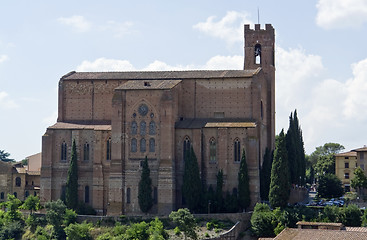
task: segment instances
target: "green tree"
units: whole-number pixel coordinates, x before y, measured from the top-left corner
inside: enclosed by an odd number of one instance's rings
[[[250,195],[249,182],[248,169],[247,165],[246,158],[245,150],[243,148],[242,156],[240,164],[240,166],[238,174],[238,198],[239,208],[242,209],[246,210],[246,209],[250,204]]]
[[[283,128],[279,135],[276,139],[276,148],[275,150],[271,173],[271,179],[269,195],[269,199],[270,203],[273,208],[280,207],[282,208],[286,206],[290,193],[289,174],[286,144],[285,139],[284,132]]]
[[[20,205],[21,207],[22,202],[17,198],[13,195],[9,194],[7,196],[7,200],[4,204],[7,210],[4,215],[4,220],[8,223],[21,220],[22,216],[21,212],[19,210]]]
[[[271,171],[273,159],[273,152],[268,148],[266,148],[265,153],[263,159],[264,159],[263,162],[260,173],[260,185],[261,183],[260,189],[261,199],[264,200],[268,200],[269,194],[270,185],[271,179]]]
[[[195,211],[199,208],[202,192],[202,183],[200,178],[200,174],[197,160],[196,156],[192,147],[191,147],[190,151],[187,151],[187,153],[185,157],[185,163],[183,181],[183,195],[189,208],[191,211]]]
[[[57,239],[62,239],[65,237],[65,233],[62,227],[63,220],[66,210],[66,206],[63,202],[62,200],[58,199],[57,201],[53,201],[45,203],[46,213],[46,219],[48,223],[49,224],[53,226],[52,236],[53,236]]]
[[[11,155],[9,153],[4,151],[5,150],[0,150],[0,160],[6,162],[15,162],[14,159],[7,158]]]
[[[77,157],[77,153],[75,139],[74,139],[72,144],[72,148],[70,164],[69,166],[67,180],[66,186],[65,201],[67,207],[71,209],[76,210],[78,205],[78,174]]]
[[[333,174],[328,173],[324,175],[323,175],[319,178],[318,185],[318,196],[322,198],[329,198],[340,197],[343,195],[344,191],[341,180],[335,175]]]
[[[218,171],[217,176],[216,194],[216,200],[217,204],[218,212],[220,212],[224,209],[223,202],[223,186],[224,182],[223,177],[223,171],[222,169]]]
[[[179,229],[184,232],[185,238],[189,237],[192,239],[197,239],[198,237],[196,231],[197,225],[194,217],[187,208],[182,208],[184,209],[178,209],[178,211],[172,211],[169,217],[174,223],[178,225]]]
[[[30,210],[31,212],[32,215],[34,210],[35,211],[36,211],[40,209],[40,201],[38,197],[30,195],[27,198],[24,202],[21,207],[23,209]]]
[[[360,227],[362,222],[362,213],[360,209],[357,205],[353,204],[351,204],[346,207],[343,207],[344,215],[345,217],[343,222],[342,222],[345,226],[356,227]]]
[[[256,205],[250,221],[251,223],[251,229],[254,234],[258,237],[273,237],[275,236],[274,231],[275,226],[276,228],[277,222],[275,221],[275,217],[269,206],[265,204],[259,203],[256,204]]]
[[[78,240],[91,240],[93,239],[91,235],[90,231],[92,228],[92,223],[88,223],[84,222],[80,224],[76,223],[73,223],[66,227],[65,226],[65,231],[67,238],[67,239]]]
[[[362,189],[367,188],[367,179],[366,175],[365,175],[363,170],[359,167],[354,170],[354,177],[351,181],[351,184],[352,188],[357,189],[357,190],[359,193],[363,193]]]
[[[305,175],[306,165],[303,140],[302,133],[297,115],[297,111],[295,109],[294,114],[291,113],[289,120],[289,127],[286,136],[286,144],[288,156],[288,163],[290,174],[290,183],[294,184],[305,185]]]
[[[146,156],[143,162],[141,177],[140,182],[139,180],[138,196],[139,206],[142,212],[146,213],[150,210],[153,205],[152,190],[152,181],[150,177],[150,170],[148,164],[148,160]]]
[[[309,159],[311,163],[311,164],[315,170],[315,173],[319,175],[319,176],[324,174],[325,173],[330,173],[335,174],[335,155],[344,149],[344,146],[338,143],[326,143],[322,146],[316,147],[315,151],[311,154]]]

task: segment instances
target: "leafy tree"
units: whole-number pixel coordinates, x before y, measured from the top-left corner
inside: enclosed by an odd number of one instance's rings
[[[21,220],[22,216],[21,212],[19,210],[20,205],[21,207],[22,202],[17,198],[13,195],[9,194],[7,196],[7,200],[4,204],[7,210],[4,214],[4,220],[8,223]]]
[[[351,181],[351,187],[358,190],[358,192],[362,192],[364,191],[360,191],[364,188],[367,188],[367,179],[366,175],[365,175],[363,170],[359,167],[354,170],[354,177]]]
[[[158,240],[168,239],[169,235],[168,234],[165,230],[162,222],[156,217],[155,219],[151,221],[149,225],[148,232],[150,236],[149,239],[160,239]]]
[[[343,208],[345,218],[342,222],[345,226],[358,227],[360,227],[362,222],[361,216],[362,218],[362,213],[358,206],[354,204],[351,204],[346,207]]]
[[[74,210],[70,209],[66,209],[65,212],[64,216],[63,217],[63,224],[64,226],[68,226],[73,223],[76,223],[77,218],[77,214]]]
[[[246,209],[250,204],[250,196],[249,181],[248,170],[247,166],[245,150],[243,148],[242,156],[240,164],[240,166],[238,174],[238,201],[240,209],[242,209],[246,210]]]
[[[290,192],[289,177],[289,171],[288,167],[287,152],[285,138],[283,128],[279,135],[276,139],[276,148],[275,150],[271,173],[271,179],[269,195],[269,199],[270,203],[273,208],[280,207],[282,208],[286,206],[289,196]]]
[[[150,177],[150,170],[148,164],[148,160],[146,156],[143,162],[141,177],[139,184],[138,193],[138,195],[139,205],[142,212],[146,213],[150,210],[153,205],[152,192],[152,181]]]
[[[367,211],[365,210],[361,218],[362,222],[361,226],[363,227],[367,227]]]
[[[23,224],[19,221],[12,221],[5,225],[0,229],[0,239],[5,239],[9,240],[16,239],[21,239],[24,229]]]
[[[331,173],[335,174],[335,155],[344,149],[344,146],[338,143],[326,143],[322,146],[316,147],[316,149],[310,156],[310,160],[311,164],[315,170],[316,174],[321,175],[325,173]]]
[[[187,151],[187,153],[185,157],[185,164],[183,180],[183,195],[190,210],[195,211],[199,208],[202,192],[202,183],[200,178],[200,174],[197,160],[196,156],[192,147],[191,147],[190,151]]]
[[[260,191],[261,199],[264,200],[268,200],[269,195],[269,191],[271,179],[271,171],[273,159],[273,152],[268,148],[266,148],[260,173]]]
[[[62,239],[65,237],[65,233],[62,227],[63,220],[63,216],[65,215],[66,210],[66,206],[63,202],[62,200],[58,199],[57,201],[53,201],[45,203],[46,213],[46,219],[48,223],[49,224],[53,226],[52,236],[53,236],[58,239]]]
[[[70,164],[69,166],[67,179],[66,188],[65,203],[68,208],[76,210],[78,205],[78,174],[77,157],[77,153],[75,139],[74,139],[72,144],[72,148]]]
[[[319,184],[318,189],[318,196],[322,198],[329,198],[340,197],[343,195],[344,191],[341,180],[336,176],[333,174],[327,173],[327,174],[320,176],[318,184]]]
[[[260,203],[257,203],[256,205],[250,221],[251,223],[251,229],[254,234],[258,237],[275,237],[274,230],[276,226],[275,216],[268,205]]]
[[[223,177],[223,171],[222,169],[218,171],[217,176],[216,196],[216,200],[217,204],[218,212],[221,212],[223,209],[224,208],[223,203],[223,186],[224,182]]]
[[[184,232],[185,238],[189,237],[193,239],[197,239],[198,237],[196,232],[195,231],[197,227],[196,222],[194,217],[187,208],[182,208],[184,209],[178,209],[178,211],[172,211],[169,217],[173,222],[177,224],[180,230]]]
[[[67,239],[80,240],[92,240],[92,237],[90,231],[92,229],[92,225],[93,224],[84,222],[80,224],[76,223],[74,225],[73,223],[66,227],[65,226],[65,231],[67,238]]]
[[[9,153],[4,151],[5,150],[0,150],[0,160],[6,162],[15,162],[15,160],[13,159],[7,158],[11,155]]]
[[[40,209],[40,201],[38,197],[30,195],[31,196],[28,196],[21,207],[23,209],[30,210],[31,212],[32,215],[34,210],[35,211],[36,211]]]

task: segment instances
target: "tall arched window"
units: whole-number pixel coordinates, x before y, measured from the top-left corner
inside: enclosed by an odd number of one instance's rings
[[[187,154],[189,153],[191,145],[190,140],[191,139],[187,136],[186,136],[183,142],[183,159],[185,160]]]
[[[83,160],[85,161],[89,161],[90,151],[90,147],[88,143],[86,142],[84,145]]]
[[[111,160],[111,152],[112,144],[111,137],[109,137],[109,139],[107,141],[106,157],[107,160]]]
[[[153,122],[152,120],[149,124],[149,135],[155,135],[156,133],[156,128],[154,120]]]
[[[235,139],[234,144],[234,161],[236,162],[240,162],[241,155],[240,152],[240,143],[239,139]]]
[[[255,64],[261,64],[261,46],[260,44],[256,44],[255,47],[254,52],[255,50],[254,54],[255,52]]]
[[[20,177],[16,177],[15,182],[16,187],[20,187],[21,185],[21,178]]]
[[[213,138],[211,138],[209,142],[209,161],[212,162],[216,162],[216,140]]]
[[[0,199],[4,199],[4,192],[1,192],[0,197]]]
[[[135,138],[134,137],[131,141],[131,152],[137,152],[137,139]]]
[[[85,187],[84,191],[85,189],[84,194],[85,203],[89,203],[90,196],[89,193],[89,186],[85,186]]]
[[[132,135],[136,135],[137,133],[137,129],[138,127],[136,121],[133,121],[131,124],[131,133]]]
[[[143,136],[147,135],[146,134],[146,122],[145,121],[141,121],[140,126],[140,134]]]
[[[146,152],[146,141],[143,137],[140,141],[140,152]]]
[[[61,144],[61,161],[66,161],[67,159],[67,145],[65,141]]]
[[[14,192],[13,194],[16,199],[17,197],[17,192]]]
[[[29,191],[25,191],[25,197],[26,199],[29,195]]]
[[[155,152],[155,139],[154,138],[150,138],[149,141],[149,152]]]
[[[131,202],[131,189],[129,188],[127,188],[126,195],[126,200],[127,204],[130,204]]]

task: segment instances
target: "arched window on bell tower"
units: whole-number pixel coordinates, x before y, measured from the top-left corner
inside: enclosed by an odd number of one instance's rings
[[[255,63],[256,64],[261,64],[261,46],[260,44],[256,44],[254,49]]]

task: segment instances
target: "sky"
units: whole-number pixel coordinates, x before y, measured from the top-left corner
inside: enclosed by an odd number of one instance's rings
[[[289,114],[296,109],[302,130],[306,153],[311,154],[316,147],[328,142],[335,142],[344,145],[347,151],[364,146],[367,142],[366,136],[367,112],[367,0],[241,0],[188,0],[182,1],[154,0],[126,1],[109,0],[19,1],[2,1],[0,12],[0,149],[10,153],[10,157],[18,161],[41,151],[41,139],[48,126],[53,125],[57,118],[57,93],[59,78],[71,71],[101,71],[225,69],[243,69],[244,55],[244,41],[243,24],[259,23],[263,29],[265,24],[270,22],[276,30],[276,133],[288,128]]]

